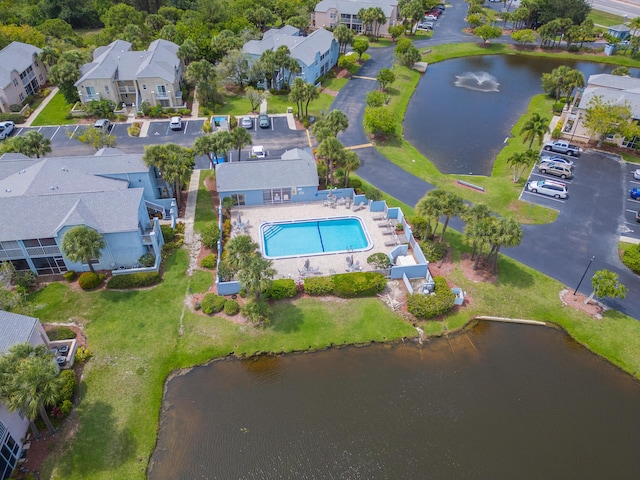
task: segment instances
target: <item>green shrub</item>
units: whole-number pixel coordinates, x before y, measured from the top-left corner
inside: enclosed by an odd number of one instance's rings
[[[429,241],[424,242],[419,242],[424,254],[426,259],[430,262],[435,262],[440,260],[444,258],[446,254],[449,246],[445,243]]]
[[[452,292],[444,278],[438,276],[434,277],[435,289],[433,294],[427,295],[423,295],[419,293],[410,294],[407,298],[407,308],[410,313],[421,319],[428,319],[442,315],[449,311],[453,308],[456,295]]]
[[[217,248],[217,243],[220,238],[220,230],[216,221],[206,223],[202,229],[201,236],[202,244],[209,248]]]
[[[236,315],[239,312],[240,308],[238,302],[232,299],[230,299],[225,302],[224,307],[224,313],[230,316]]]
[[[164,225],[164,224],[160,226],[165,243],[169,243],[174,241],[176,235],[176,231],[169,225]]]
[[[76,272],[72,270],[69,270],[64,273],[63,272],[63,277],[69,282],[71,282],[75,280],[77,276],[77,274]]]
[[[564,102],[558,101],[560,102],[556,102],[552,105],[552,109],[554,113],[555,114],[561,114],[564,108],[565,104]]]
[[[76,352],[75,357],[75,363],[81,363],[87,361],[91,356],[91,354],[89,350],[85,347],[79,347]]]
[[[387,254],[380,252],[379,253],[375,253],[371,255],[367,258],[367,263],[373,265],[377,269],[383,269],[390,268],[392,264]]]
[[[0,113],[0,121],[11,121],[17,124],[19,124],[24,123],[25,119],[23,115],[16,113]]]
[[[83,272],[80,276],[78,280],[79,286],[84,290],[90,290],[96,288],[102,284],[102,279],[96,273],[92,272]]]
[[[622,263],[635,273],[640,275],[640,245],[634,245],[624,250],[622,257]]]
[[[30,270],[26,270],[22,271],[16,271],[12,276],[12,280],[15,285],[23,289],[28,292],[36,286],[37,282],[37,278],[35,273]]]
[[[124,289],[139,288],[154,285],[161,281],[161,275],[157,272],[137,272],[139,273],[126,274],[114,276],[108,281],[107,286],[108,289]]]
[[[310,295],[328,295],[333,293],[334,287],[333,277],[329,276],[322,277],[309,277],[304,279],[304,292]]]
[[[238,124],[237,118],[233,115],[232,114],[229,118],[229,128],[232,129],[236,128]]]
[[[412,231],[415,238],[425,238],[426,229],[428,228],[428,223],[426,219],[422,216],[416,215],[409,220],[409,224],[411,225]]]
[[[343,55],[339,57],[338,62],[338,66],[342,68],[348,68],[355,65],[357,61],[357,59],[356,55]]]
[[[226,301],[227,301],[225,297],[215,294],[211,293],[205,295],[201,302],[201,308],[204,313],[209,314],[221,312],[224,308]]]
[[[48,338],[52,341],[63,340],[67,340],[76,338],[76,334],[71,328],[64,326],[57,326],[47,331]]]
[[[385,103],[386,99],[386,95],[382,92],[378,91],[372,91],[367,94],[366,101],[367,106],[372,107],[382,107]]]
[[[286,298],[290,298],[294,297],[297,293],[296,285],[293,279],[277,279],[272,281],[270,287],[264,292],[265,298],[272,300],[278,300]]]
[[[385,278],[382,274],[375,272],[351,272],[353,273],[338,274],[333,276],[334,290],[334,294],[339,297],[347,298],[373,296],[382,291],[385,287],[387,282]]]
[[[355,190],[361,189],[362,185],[362,181],[360,179],[356,178],[350,178],[349,181],[349,186]]]
[[[64,400],[60,406],[59,409],[63,416],[66,417],[70,414],[73,407],[73,403],[69,400]]]
[[[141,124],[136,122],[131,125],[131,126],[127,128],[128,134],[129,136],[134,137],[139,137],[141,130]]]
[[[202,268],[213,269],[216,267],[217,255],[212,253],[206,256],[201,260],[200,265]]]
[[[77,384],[75,374],[73,370],[64,370],[60,372],[60,376],[62,385],[60,392],[61,397],[60,400],[72,400],[74,392]]]
[[[147,252],[139,258],[138,262],[144,267],[150,267],[154,266],[155,262],[155,255],[151,252]]]

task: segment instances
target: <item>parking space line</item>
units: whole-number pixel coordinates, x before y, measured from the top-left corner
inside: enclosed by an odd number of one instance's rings
[[[77,131],[80,126],[81,125],[77,125],[75,129],[74,129],[72,133],[69,137],[71,139],[73,139]]]
[[[628,201],[640,204],[640,200],[629,198]]]
[[[58,127],[54,133],[51,137],[50,140],[53,140],[56,135],[60,129],[61,127],[62,126],[58,126]]]
[[[526,191],[522,193],[527,193],[537,197],[539,196],[543,198],[561,203],[565,203],[566,201],[566,199],[557,199],[553,197],[541,194],[542,193],[536,193],[528,191]]]
[[[19,136],[24,129],[23,127],[20,127],[16,132],[15,136]]]
[[[635,214],[636,212],[636,210],[634,210],[626,209],[626,213],[627,212]]]
[[[183,131],[183,135],[186,135],[187,134],[188,124],[189,126],[189,121],[186,121],[185,124]]]
[[[39,127],[37,130],[37,132],[41,132],[41,131],[43,127]]]
[[[571,184],[571,180],[567,179],[562,179],[562,178],[550,175],[546,175],[541,173],[532,173],[531,177],[532,176],[538,176],[547,179],[567,184]]]
[[[640,181],[631,180],[630,183],[635,184],[640,184]]]

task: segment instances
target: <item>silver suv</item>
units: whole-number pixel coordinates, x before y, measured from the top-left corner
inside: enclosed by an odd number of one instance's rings
[[[538,193],[554,197],[555,198],[566,198],[568,195],[566,184],[557,181],[551,180],[541,180],[539,181],[532,181],[527,184],[527,190],[533,193]]]

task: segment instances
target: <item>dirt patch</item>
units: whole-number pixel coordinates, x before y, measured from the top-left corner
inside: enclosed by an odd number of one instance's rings
[[[563,304],[587,314],[594,318],[601,319],[605,309],[601,304],[593,300],[586,304],[584,303],[587,298],[587,296],[578,292],[574,294],[570,289],[564,289],[559,293],[560,299]]]

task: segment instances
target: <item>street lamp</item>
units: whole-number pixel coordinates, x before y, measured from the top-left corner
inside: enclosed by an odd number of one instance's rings
[[[581,284],[587,273],[587,272],[595,258],[595,256],[592,256],[576,288],[574,291],[573,295],[575,296]]]

